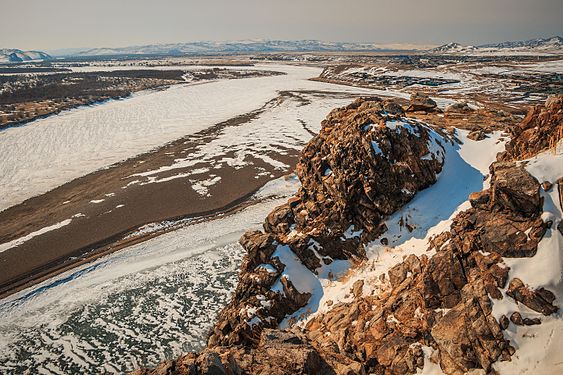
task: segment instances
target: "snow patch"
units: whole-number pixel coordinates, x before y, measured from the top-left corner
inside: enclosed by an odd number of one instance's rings
[[[67,219],[53,225],[42,228],[36,231],[30,233],[24,236],[6,243],[0,244],[0,252],[3,252],[7,250],[18,246],[26,242],[35,237],[46,233],[63,227],[71,223],[72,219]]]

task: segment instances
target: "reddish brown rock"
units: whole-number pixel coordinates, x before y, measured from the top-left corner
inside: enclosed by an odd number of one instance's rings
[[[502,355],[510,356],[507,351],[509,345],[495,319],[490,315],[491,311],[490,301],[481,283],[472,283],[463,288],[462,302],[447,312],[432,328],[432,336],[436,341],[440,351],[441,365],[444,372],[451,374],[460,372],[464,373],[474,368],[482,368],[489,372],[492,364]]]
[[[543,190],[547,192],[550,191],[553,185],[552,183],[548,181],[544,181],[543,183],[542,181],[542,186]]]
[[[533,310],[546,315],[550,315],[558,311],[558,308],[552,304],[555,299],[555,297],[553,293],[543,288],[532,290],[525,286],[523,282],[517,278],[513,278],[510,283],[506,293],[509,296]]]
[[[477,130],[472,131],[466,136],[470,139],[476,141],[480,141],[485,139],[489,137],[488,136],[483,130],[479,129]]]
[[[437,103],[426,95],[418,92],[411,95],[410,100],[409,107],[407,108],[407,112],[415,112],[417,111],[430,112],[434,111],[437,107]]]
[[[523,216],[537,216],[542,209],[543,203],[539,192],[540,186],[538,181],[526,171],[523,167],[517,166],[512,163],[494,163],[491,169],[495,183],[491,187],[491,204],[501,210],[510,210]]]
[[[428,267],[423,271],[423,293],[426,307],[433,308],[440,308],[438,307],[450,308],[454,306],[459,302],[461,290],[467,281],[460,261],[452,251],[443,251],[430,258]]]
[[[411,200],[416,192],[433,184],[442,167],[443,155],[430,155],[429,142],[450,142],[447,136],[441,136],[433,129],[389,113],[400,113],[399,108],[390,101],[383,102],[377,98],[358,99],[349,106],[332,111],[323,122],[321,132],[309,142],[303,150],[296,170],[302,186],[296,196],[270,213],[264,223],[264,232],[250,232],[241,237],[241,244],[247,251],[241,270],[240,280],[231,303],[219,314],[218,321],[208,342],[209,346],[234,345],[256,345],[262,327],[274,327],[286,316],[306,305],[310,295],[296,290],[289,279],[279,276],[285,267],[279,258],[272,256],[280,244],[286,245],[308,269],[314,272],[322,265],[337,259],[362,260],[365,256],[363,243],[376,237],[386,229],[383,219]],[[248,311],[248,305],[258,310],[254,324],[248,324],[249,317],[241,317],[241,311]],[[264,295],[270,307],[261,309],[255,295]],[[387,127],[385,123],[392,120],[402,122],[410,121],[407,126]],[[285,293],[275,294],[271,288],[279,280]],[[273,272],[266,272],[260,265],[273,266]],[[358,235],[345,237],[345,233],[351,231]]]
[[[506,330],[509,326],[510,320],[504,315],[502,315],[499,321],[499,323],[501,330]]]
[[[472,207],[477,208],[484,208],[484,209],[488,208],[490,200],[490,192],[487,190],[479,192],[474,192],[469,195],[469,200]]]
[[[469,106],[468,103],[464,102],[457,102],[455,103],[450,105],[446,108],[446,112],[461,113],[469,113],[474,111],[474,109]]]
[[[394,115],[404,115],[404,111],[405,112],[403,108],[400,104],[393,100],[385,100],[383,103],[383,110],[388,113]]]
[[[355,298],[358,298],[362,296],[363,292],[364,280],[358,280],[353,284],[352,289],[352,293]]]
[[[530,109],[526,117],[518,126],[509,128],[512,134],[512,139],[506,146],[506,151],[500,154],[497,158],[502,161],[513,160],[521,160],[526,159],[535,155],[542,151],[552,148],[563,138],[563,95],[557,95],[549,98],[544,105],[538,105]]]
[[[503,257],[536,257],[537,246],[549,225],[541,219],[543,202],[539,193],[540,184],[521,166],[513,162],[498,162],[491,166],[490,189],[470,195],[471,208],[454,217],[450,230],[432,238],[428,248],[437,252],[431,257],[410,255],[389,270],[378,278],[386,285],[384,291],[374,295],[363,294],[364,280],[356,281],[350,290],[353,300],[345,303],[330,303],[330,310],[311,319],[302,332],[273,329],[285,317],[307,303],[309,295],[298,291],[287,277],[280,276],[286,266],[273,254],[281,243],[289,247],[307,268],[314,272],[319,265],[337,259],[362,259],[362,243],[374,238],[385,230],[380,221],[410,199],[402,190],[418,191],[432,182],[441,166],[437,159],[423,164],[415,160],[428,150],[401,130],[392,133],[384,125],[388,119],[400,119],[381,114],[385,105],[380,99],[357,100],[352,105],[332,112],[323,123],[322,132],[305,148],[298,170],[303,186],[297,196],[271,213],[264,224],[265,232],[248,232],[240,241],[248,252],[243,262],[240,278],[233,300],[220,315],[206,349],[163,364],[151,372],[144,370],[138,374],[250,373],[414,374],[424,366],[423,345],[434,349],[433,358],[446,374],[462,374],[479,368],[488,373],[495,373],[492,364],[496,361],[509,359],[516,351],[503,336],[510,323],[528,325],[541,323],[540,319],[523,317],[517,312],[497,322],[491,313],[491,299],[505,299],[501,289],[512,299],[546,315],[557,311],[552,293],[545,289],[530,290],[520,279],[512,279],[507,288],[509,270],[503,262]],[[284,293],[274,293],[271,288],[278,280]],[[404,164],[415,170],[414,176],[406,176]],[[344,238],[348,228],[359,234],[352,238]],[[376,140],[381,153],[374,153],[370,142]],[[258,320],[249,325],[249,310]],[[269,309],[260,309],[264,300],[270,301]],[[552,139],[547,135],[536,139]],[[386,142],[393,143],[393,151]]]
[[[212,349],[206,349],[198,354],[191,353],[172,361],[165,362],[153,370],[143,369],[135,371],[131,375],[200,375],[263,374],[327,374],[342,375],[365,374],[362,365],[336,353],[326,353],[313,347],[307,338],[292,332],[277,330],[264,330],[259,341],[258,348],[252,349],[241,347],[216,347]]]

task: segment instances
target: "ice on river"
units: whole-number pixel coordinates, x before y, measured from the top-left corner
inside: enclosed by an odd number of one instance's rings
[[[237,241],[245,230],[258,228],[269,211],[283,202],[298,189],[299,181],[295,177],[288,179],[282,178],[269,183],[254,196],[261,201],[233,215],[184,227],[107,256],[87,265],[74,269],[0,301],[0,374],[23,373],[28,369],[35,373],[76,374],[108,372],[122,373],[140,366],[154,366],[166,358],[171,359],[185,352],[199,349],[204,345],[207,332],[216,314],[227,302],[236,284],[239,266],[244,252]]]

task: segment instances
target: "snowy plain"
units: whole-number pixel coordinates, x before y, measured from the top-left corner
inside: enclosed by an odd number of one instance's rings
[[[0,131],[0,184],[3,188],[3,193],[0,197],[0,211],[30,198],[43,193],[72,180],[120,161],[151,150],[166,143],[207,128],[215,124],[258,109],[282,91],[313,90],[329,90],[354,94],[400,96],[404,97],[406,93],[348,87],[312,81],[308,80],[319,75],[322,69],[314,67],[264,64],[252,68],[257,69],[279,71],[287,75],[231,80],[222,80],[196,85],[184,84],[175,86],[163,91],[147,91],[135,94],[124,100],[112,101],[99,105],[67,111],[55,116],[37,120],[20,127],[10,128]]]

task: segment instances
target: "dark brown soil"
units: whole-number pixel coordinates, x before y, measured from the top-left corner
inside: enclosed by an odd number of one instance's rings
[[[247,157],[248,167],[236,169],[225,164],[211,172],[191,175],[190,179],[207,179],[211,173],[222,178],[219,182],[209,187],[208,196],[202,196],[192,188],[192,183],[185,177],[157,183],[127,185],[137,179],[133,174],[154,170],[164,165],[171,165],[174,159],[193,153],[197,148],[213,140],[227,127],[241,126],[259,115],[265,109],[260,109],[215,125],[198,133],[174,141],[156,150],[116,164],[107,169],[100,170],[72,181],[44,194],[30,199],[0,213],[0,243],[4,243],[60,222],[80,213],[85,216],[74,218],[68,225],[33,238],[15,247],[0,253],[0,298],[70,268],[118,249],[146,239],[155,234],[123,239],[144,224],[191,217],[206,217],[240,208],[251,195],[268,181],[286,174],[288,170],[276,170],[260,159]],[[297,160],[297,151],[287,149],[285,155],[269,155],[293,168]],[[159,174],[159,178],[185,173],[210,165],[202,162],[193,166]],[[105,201],[96,204],[90,201],[101,199]]]

